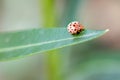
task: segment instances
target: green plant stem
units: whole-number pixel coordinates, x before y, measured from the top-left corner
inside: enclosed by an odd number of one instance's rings
[[[42,5],[41,3],[42,6],[43,18],[43,25],[46,27],[52,27],[56,25],[56,21],[55,8],[55,3],[54,5],[55,1],[56,0],[45,0],[41,1]]]
[[[60,77],[60,72],[59,74],[60,70],[59,72],[60,68],[60,58],[58,50],[52,50],[54,51],[50,51],[48,54],[48,66],[49,70],[48,74],[49,72],[48,78],[49,76],[49,80],[61,80]]]
[[[47,64],[48,68],[47,71],[48,69],[48,80],[60,80],[59,69],[59,64],[60,66],[59,62],[60,64],[59,60],[60,62],[59,58],[59,54],[57,53],[60,51],[55,50],[48,52],[47,57],[47,62],[48,66]],[[56,23],[57,19],[56,21],[55,8],[54,10],[55,6],[55,0],[43,0],[42,3],[43,14],[43,18],[44,22],[43,20],[43,25],[48,28],[48,27],[52,27],[56,26]]]

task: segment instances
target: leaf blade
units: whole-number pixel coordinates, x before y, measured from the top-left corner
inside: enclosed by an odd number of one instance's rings
[[[106,33],[109,30],[86,30],[81,33],[78,35],[72,36],[74,35],[69,34],[66,29],[66,28],[46,28],[41,29],[35,29],[24,31],[15,32],[1,33],[0,36],[0,61],[5,60],[6,60],[22,57],[35,54],[51,50],[64,47],[77,44],[80,43],[91,40],[92,39],[96,38]]]

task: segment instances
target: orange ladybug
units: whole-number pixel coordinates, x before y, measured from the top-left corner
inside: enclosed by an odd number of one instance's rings
[[[81,32],[81,31],[85,29],[84,28],[78,21],[74,21],[70,23],[69,23],[67,27],[68,32],[72,34],[77,34]]]

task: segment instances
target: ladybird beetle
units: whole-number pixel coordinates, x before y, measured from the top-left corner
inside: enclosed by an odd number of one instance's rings
[[[74,35],[75,34],[77,34],[83,30],[84,30],[84,28],[78,21],[74,21],[70,23],[69,23],[67,28],[68,32]]]

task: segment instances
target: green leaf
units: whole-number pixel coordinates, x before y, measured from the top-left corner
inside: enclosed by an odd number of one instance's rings
[[[80,43],[91,40],[92,39],[96,38],[106,33],[109,30],[85,30],[81,32],[81,33],[77,35],[73,35],[69,34],[67,30],[65,29],[67,28],[40,28],[42,29],[37,29],[27,30],[15,32],[10,32],[0,33],[0,61],[5,60],[14,59],[27,56],[30,55],[36,54],[47,51],[60,48],[67,46],[68,46]]]

